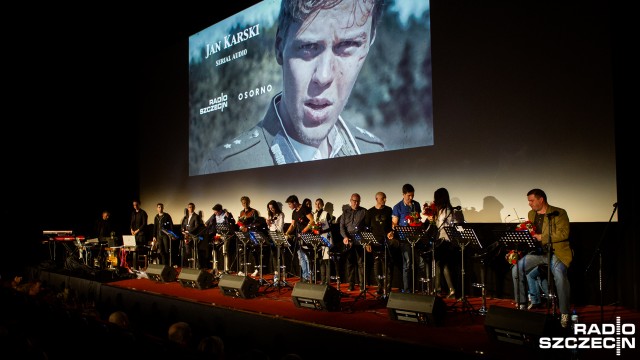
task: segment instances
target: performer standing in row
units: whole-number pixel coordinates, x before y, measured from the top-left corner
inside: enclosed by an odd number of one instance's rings
[[[173,221],[170,215],[164,212],[164,207],[163,203],[157,203],[157,213],[154,219],[153,243],[157,245],[157,250],[160,256],[160,264],[171,264],[170,254],[171,244],[171,237],[166,232],[173,233]]]
[[[360,292],[366,291],[366,287],[364,273],[364,258],[365,254],[362,245],[355,242],[352,234],[360,230],[364,230],[366,212],[365,208],[360,206],[361,198],[359,194],[355,193],[350,196],[350,206],[343,206],[343,212],[340,218],[340,232],[343,239],[343,243],[346,248],[345,254],[347,258],[347,280],[349,283],[348,291],[353,291],[355,286],[356,276],[356,266],[358,268]]]
[[[321,198],[317,198],[315,202],[316,211],[313,213],[314,221],[320,228],[318,232],[319,235],[328,241],[329,245],[323,242],[324,246],[321,246],[320,269],[320,275],[322,284],[327,285],[330,283],[331,266],[330,265],[330,249],[333,245],[330,228],[332,221],[332,216],[324,210],[324,200]]]
[[[212,206],[213,213],[205,223],[207,236],[213,243],[212,255],[215,251],[215,259],[216,261],[221,258],[224,263],[223,268],[226,273],[230,267],[229,254],[235,252],[235,242],[230,241],[234,234],[236,221],[231,213],[220,204],[219,203]],[[217,232],[218,228],[218,224],[224,224],[230,230],[223,234]],[[218,270],[217,263],[213,263],[213,268],[216,274]]]
[[[94,267],[103,268],[106,264],[106,260],[107,253],[104,248],[108,246],[108,239],[116,235],[114,228],[110,219],[110,212],[105,209],[102,213],[101,218],[96,222],[95,235],[98,238],[99,244],[91,248],[91,258],[94,262]],[[119,252],[115,258],[119,260]]]
[[[148,216],[145,210],[140,207],[141,203],[139,200],[133,200],[133,211],[131,215],[130,227],[131,235],[135,236],[136,245],[136,249],[133,253],[133,268],[139,269],[138,260],[138,254],[142,252],[146,253],[145,244],[147,246],[146,235],[144,230],[148,223]]]
[[[299,244],[297,252],[301,271],[301,281],[306,282],[311,282],[311,275],[308,257],[302,248],[302,241],[299,237],[298,234],[309,232],[314,223],[313,215],[310,208],[301,204],[297,196],[295,195],[291,195],[285,200],[292,212],[292,218],[291,223],[285,234],[289,237],[295,235]]]
[[[376,204],[367,211],[365,219],[365,226],[370,229],[377,242],[366,249],[374,254],[374,273],[376,277],[378,287],[377,292],[378,295],[388,295],[391,291],[393,271],[393,255],[391,249],[398,249],[398,242],[394,238],[394,234],[392,228],[392,208],[386,205],[386,194],[383,192],[378,192],[375,196]]]
[[[455,298],[455,286],[452,279],[450,267],[456,254],[455,250],[445,230],[445,226],[449,226],[464,222],[464,216],[461,210],[454,209],[450,201],[450,196],[447,188],[439,188],[434,193],[434,198],[433,203],[435,204],[436,214],[433,218],[428,216],[429,221],[434,220],[437,227],[439,229],[438,238],[434,243],[435,270],[434,279],[434,287],[436,295],[441,295],[441,276],[443,274],[449,289],[447,293],[448,298]]]
[[[238,226],[240,231],[244,232],[248,232],[258,230],[255,228],[258,224],[259,216],[259,212],[255,209],[250,206],[250,198],[247,196],[241,196],[241,203],[243,208],[240,213],[238,219]],[[243,250],[252,252],[254,260],[254,272],[250,275],[255,277],[259,274],[260,258],[260,249],[248,243],[248,248]]]
[[[190,202],[187,206],[187,212],[181,223],[181,230],[184,236],[184,254],[186,259],[191,260],[192,258],[195,262],[194,256],[202,255],[199,249],[202,236],[204,225],[200,215],[195,212],[195,204]],[[194,263],[194,267],[201,264],[199,261],[198,265]],[[205,252],[205,262],[206,260],[206,250]],[[184,260],[182,265],[184,268]]]
[[[416,214],[420,217],[421,207],[418,201],[414,200],[415,188],[410,184],[405,184],[402,188],[403,199],[394,206],[392,212],[392,225],[395,230],[395,226],[409,226],[408,216]],[[412,280],[414,275],[412,272],[412,267],[415,261],[418,260],[418,269],[421,273],[425,273],[426,268],[424,259],[418,255],[414,260],[412,257],[412,249],[411,244],[407,241],[400,241],[400,249],[402,257],[403,283],[402,293],[410,293],[416,290],[412,288]]]
[[[284,228],[285,216],[281,209],[279,205],[275,200],[271,200],[267,205],[267,216],[266,220],[269,231],[284,233]],[[277,257],[278,251],[276,249],[271,251],[272,256],[270,257],[271,261],[270,261],[274,276],[274,282],[278,282],[279,278],[278,258]],[[283,280],[287,276],[283,273]]]

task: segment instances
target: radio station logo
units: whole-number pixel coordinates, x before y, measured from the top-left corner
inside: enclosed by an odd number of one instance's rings
[[[631,349],[635,349],[635,340],[636,328],[634,323],[621,323],[621,318],[617,316],[615,323],[593,324],[578,323],[573,325],[573,336],[569,337],[540,337],[538,346],[542,349],[606,349],[615,350],[616,356],[621,356],[623,350]]]

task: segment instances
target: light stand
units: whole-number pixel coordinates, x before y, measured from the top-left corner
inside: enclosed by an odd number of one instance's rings
[[[388,262],[387,253],[391,251],[390,250],[388,244],[388,240],[385,235],[385,237],[383,237],[383,249],[384,253],[383,264],[382,271],[383,269],[383,293],[381,297],[381,300],[387,300],[389,295],[387,292],[388,281],[391,281],[391,279],[388,279],[388,265],[387,260]]]
[[[602,243],[607,233],[608,228],[611,223],[612,219],[616,212],[618,204],[614,202],[613,206],[614,208],[609,220],[606,225],[596,248],[593,256],[586,268],[585,273],[589,272],[590,268],[593,263],[597,254],[599,261],[598,278],[600,301],[600,307],[601,323],[604,323],[603,293],[602,260],[602,254],[601,249]]]
[[[556,293],[555,279],[553,278],[552,267],[552,260],[554,249],[553,250],[552,231],[552,218],[558,213],[557,211],[546,215],[548,219],[549,227],[549,237],[547,245],[547,276],[548,288],[547,313],[547,317],[551,312],[555,317],[556,311],[556,303],[555,299],[557,298]]]

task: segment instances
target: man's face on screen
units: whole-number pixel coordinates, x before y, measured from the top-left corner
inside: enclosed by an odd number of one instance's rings
[[[371,16],[363,14],[363,10],[354,3],[358,0],[347,0],[332,8],[312,13],[304,22],[291,24],[283,37],[277,41],[278,62],[283,66],[283,97],[280,108],[280,115],[289,134],[300,142],[316,146],[324,140],[345,106],[368,53],[371,40]]]

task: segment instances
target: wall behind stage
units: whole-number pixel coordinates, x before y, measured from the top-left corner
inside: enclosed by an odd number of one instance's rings
[[[525,217],[528,210],[526,192],[535,186],[544,189],[551,204],[565,208],[573,222],[608,222],[611,204],[617,203],[609,13],[602,6],[589,2],[577,7],[566,4],[505,4],[501,2],[431,1],[432,41],[434,146],[352,157],[202,176],[188,177],[188,36],[156,48],[152,59],[145,60],[144,77],[139,81],[141,130],[140,145],[140,192],[144,207],[151,215],[155,213],[155,202],[162,202],[178,224],[189,201],[208,218],[215,203],[220,203],[237,216],[241,208],[240,197],[247,194],[252,200],[251,205],[264,214],[268,200],[284,201],[288,195],[295,194],[301,199],[321,197],[333,206],[336,217],[353,192],[361,193],[363,207],[373,207],[375,192],[385,191],[390,207],[400,200],[402,184],[411,183],[416,189],[415,198],[421,203],[432,200],[434,189],[448,187],[454,205],[461,205],[468,222],[495,223]],[[206,20],[201,13],[197,22],[201,28],[190,28],[191,34],[220,20],[213,15]],[[291,213],[284,204],[288,219]]]

